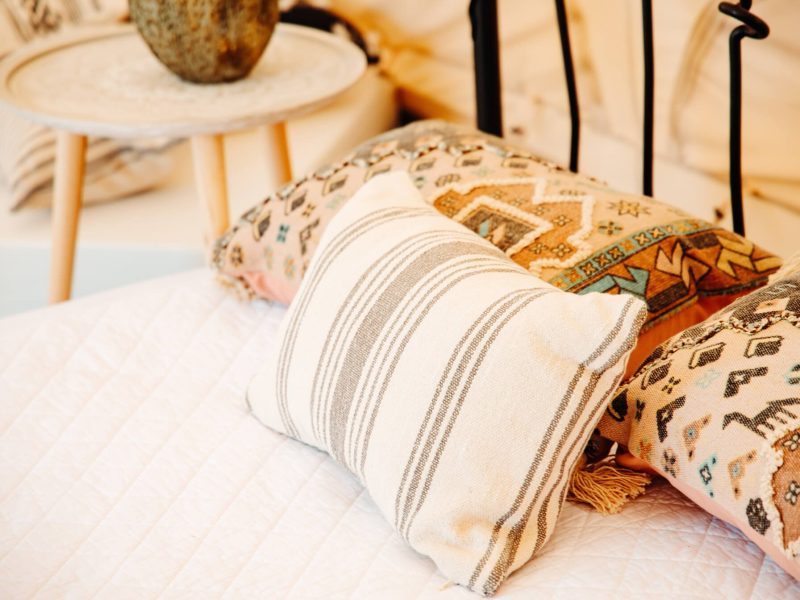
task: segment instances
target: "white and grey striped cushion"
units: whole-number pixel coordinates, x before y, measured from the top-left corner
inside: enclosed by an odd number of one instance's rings
[[[8,209],[14,210],[26,204],[35,205],[49,204],[52,196],[55,156],[55,134],[51,129],[33,123],[4,108],[0,108],[0,184],[4,189],[1,195]],[[84,203],[92,203],[126,196],[152,187],[164,179],[173,168],[173,159],[165,152],[174,142],[165,138],[147,140],[115,140],[91,137],[88,142],[86,172],[83,193]],[[0,0],[0,57],[27,42],[79,24],[111,22],[120,18],[127,10],[127,3],[121,0],[51,0],[36,2],[25,0]]]
[[[331,222],[281,329],[276,351],[249,386],[248,399],[255,416],[268,426],[328,452],[362,480],[385,517],[416,550],[431,557],[447,577],[480,593],[492,594],[507,575],[525,563],[550,536],[564,500],[568,478],[622,372],[646,313],[643,303],[634,297],[593,294],[582,296],[564,293],[527,273],[487,242],[427,205],[404,173],[391,173],[371,180]]]

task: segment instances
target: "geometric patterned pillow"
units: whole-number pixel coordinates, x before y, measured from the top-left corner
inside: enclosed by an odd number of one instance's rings
[[[800,264],[785,270],[770,285],[740,299],[701,324],[691,328],[660,345],[614,397],[599,428],[602,435],[625,446],[708,511],[737,526],[792,575],[800,580]]]
[[[52,194],[55,157],[55,132],[49,128],[35,124],[4,108],[0,108],[0,179],[8,208],[14,210],[25,204],[49,204]],[[174,143],[166,139],[134,141],[91,137],[88,141],[83,199],[85,203],[107,200],[128,195],[154,186],[170,172],[173,161],[163,152]],[[28,42],[80,24],[114,22],[127,12],[127,3],[122,0],[46,0],[35,2],[27,0],[0,0],[0,57]]]
[[[402,170],[408,172],[425,200],[447,216],[465,225],[504,251],[509,258],[561,290],[582,294],[594,291],[631,294],[647,302],[649,319],[629,364],[636,366],[659,342],[709,316],[742,294],[765,283],[780,264],[780,259],[740,237],[650,198],[616,192],[589,178],[574,174],[508,144],[504,140],[467,128],[436,121],[422,121],[384,134],[362,145],[346,159],[293,182],[250,209],[216,244],[212,260],[218,270],[257,296],[288,303],[295,294],[325,227],[345,202],[367,181],[379,173]]]
[[[368,181],[377,175],[392,171],[407,171],[424,197],[452,183],[491,177],[509,178],[546,174],[559,168],[532,157],[508,153],[502,141],[467,128],[436,121],[423,121],[377,136],[364,143],[342,161],[319,169],[285,186],[248,210],[232,228],[217,241],[212,261],[222,274],[238,281],[253,295],[288,304],[297,291],[321,236],[328,223],[344,204]]]

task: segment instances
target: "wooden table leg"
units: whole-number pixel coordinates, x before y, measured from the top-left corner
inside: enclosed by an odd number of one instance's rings
[[[77,231],[82,198],[82,193],[85,164],[86,137],[68,132],[60,131],[57,135],[52,221],[52,239],[49,302],[54,303],[68,300],[71,294],[71,290]]]
[[[208,221],[208,231],[213,240],[224,233],[229,225],[228,196],[225,169],[224,147],[222,135],[198,135],[191,139],[196,186],[198,195],[202,203],[206,206]]]
[[[270,183],[275,187],[280,186],[292,180],[292,174],[286,127],[285,122],[278,122],[266,126],[265,139],[266,143],[267,165],[270,172]]]

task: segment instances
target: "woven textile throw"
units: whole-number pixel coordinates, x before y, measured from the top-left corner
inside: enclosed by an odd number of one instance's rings
[[[713,314],[743,293],[765,284],[769,275],[778,268],[781,259],[741,237],[650,198],[617,192],[594,180],[571,173],[509,145],[506,141],[466,128],[435,121],[418,122],[368,141],[345,160],[297,180],[253,207],[216,243],[213,262],[223,275],[245,286],[255,295],[286,302],[294,296],[329,220],[365,182],[386,171],[407,171],[427,202],[446,216],[458,221],[503,251],[509,259],[562,290],[580,294],[595,292],[632,295],[647,302],[648,320],[631,362],[638,365],[660,342]]]
[[[600,426],[601,434],[624,445],[710,512],[736,525],[796,578],[800,579],[800,267],[796,260],[776,275],[770,285],[742,298],[714,316],[659,346],[638,372],[614,397]]]
[[[431,557],[447,577],[480,593],[491,595],[506,577],[536,553],[551,535],[566,494],[568,480],[605,406],[617,386],[646,313],[643,302],[631,296],[567,294],[527,273],[492,245],[427,205],[405,173],[394,173],[371,180],[334,219],[324,236],[280,331],[276,351],[250,385],[247,397],[256,417],[270,427],[328,452],[362,481],[386,519],[418,551]]]

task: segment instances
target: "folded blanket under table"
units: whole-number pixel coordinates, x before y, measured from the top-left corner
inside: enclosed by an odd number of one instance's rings
[[[412,552],[384,521],[358,483],[326,455],[266,429],[248,414],[243,393],[270,347],[284,309],[277,305],[241,303],[216,285],[207,271],[194,271],[0,321],[0,597],[217,598],[476,598],[462,587],[448,586],[429,560]],[[625,598],[637,595],[706,598],[800,598],[800,586],[735,529],[701,511],[669,486],[658,484],[615,516],[603,516],[568,502],[553,536],[537,557],[509,579],[497,598]]]

